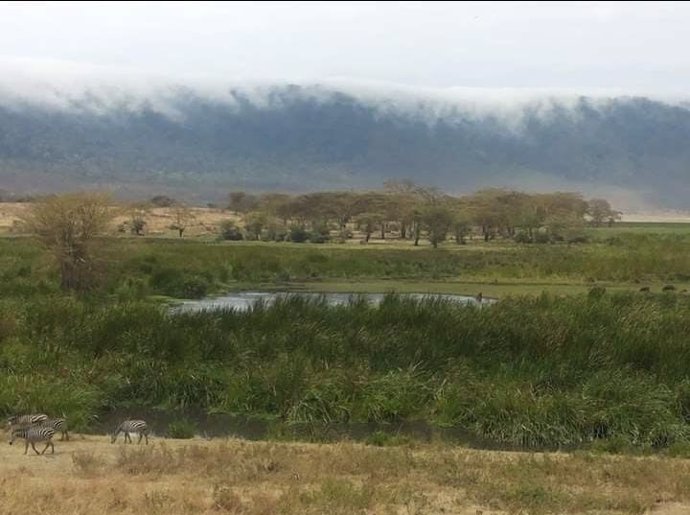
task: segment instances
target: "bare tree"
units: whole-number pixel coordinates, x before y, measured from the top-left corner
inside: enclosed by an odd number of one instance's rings
[[[64,290],[86,291],[94,286],[94,239],[104,232],[115,214],[109,203],[109,198],[106,194],[92,193],[79,193],[48,197],[31,205],[23,218],[26,228],[37,236],[42,243],[53,252],[60,270],[61,286]]]
[[[131,233],[138,236],[142,236],[147,225],[146,218],[150,213],[151,206],[147,203],[143,203],[135,203],[129,206],[130,228]]]
[[[170,210],[172,210],[173,222],[170,226],[170,229],[179,231],[178,232],[181,239],[186,229],[195,218],[191,210],[183,203],[175,203]]]

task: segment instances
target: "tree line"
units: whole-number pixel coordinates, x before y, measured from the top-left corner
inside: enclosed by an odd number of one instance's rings
[[[579,193],[563,192],[533,194],[503,189],[484,189],[470,195],[457,197],[446,194],[435,188],[425,187],[406,181],[387,182],[382,190],[365,192],[345,191],[320,192],[297,195],[270,193],[255,195],[244,192],[230,192],[228,208],[241,216],[242,226],[228,219],[220,228],[220,238],[228,240],[244,239],[322,243],[335,237],[343,241],[353,237],[353,229],[360,230],[364,244],[375,234],[381,239],[394,238],[409,240],[418,246],[423,236],[435,248],[450,236],[459,244],[464,244],[472,234],[488,241],[498,238],[507,238],[523,243],[542,243],[558,241],[578,242],[582,237],[582,230],[587,223],[595,226],[614,223],[620,216],[605,199],[585,200]],[[123,207],[116,207],[108,195],[95,193],[79,193],[45,197],[33,202],[23,217],[24,226],[54,253],[60,272],[62,287],[67,290],[88,290],[93,284],[97,269],[94,250],[96,237],[104,232]],[[187,205],[159,195],[146,204],[130,206],[130,231],[140,235],[147,206],[156,205],[172,209],[172,228],[181,238],[194,217]]]
[[[417,246],[423,236],[435,247],[450,237],[460,244],[465,244],[469,235],[477,235],[487,241],[499,238],[509,238],[522,243],[543,243],[557,241],[578,241],[582,236],[582,230],[587,224],[595,226],[610,225],[620,218],[620,213],[612,208],[608,201],[598,198],[587,200],[579,193],[561,192],[533,194],[498,188],[484,189],[466,196],[451,196],[435,188],[420,186],[408,181],[390,181],[379,191],[360,192],[350,191],[331,191],[294,195],[271,193],[255,195],[241,191],[229,193],[227,208],[244,218],[244,235],[234,224],[227,224],[224,230],[231,239],[305,240],[322,241],[334,237],[343,240],[352,237],[352,229],[359,230],[363,236],[363,242],[367,242],[375,235],[382,239],[395,238],[413,241]]]

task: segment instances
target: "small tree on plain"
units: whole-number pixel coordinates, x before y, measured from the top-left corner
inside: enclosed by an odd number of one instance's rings
[[[177,203],[172,206],[173,223],[170,225],[170,229],[178,231],[180,239],[182,238],[184,232],[194,219],[195,218],[191,210],[184,204],[180,203]]]
[[[109,198],[106,194],[90,193],[79,193],[48,197],[31,205],[22,219],[26,228],[36,236],[42,244],[52,251],[59,267],[61,288],[65,290],[86,291],[94,286],[95,239],[104,232],[116,213],[110,206]]]
[[[440,205],[434,205],[425,209],[422,215],[422,224],[426,229],[428,234],[428,238],[433,247],[437,248],[439,243],[445,240],[453,222],[453,214],[447,207]]]

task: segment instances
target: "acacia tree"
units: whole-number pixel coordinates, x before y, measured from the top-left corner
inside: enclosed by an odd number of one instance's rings
[[[587,214],[590,216],[592,225],[599,226],[606,220],[609,226],[613,224],[614,221],[620,219],[621,213],[611,208],[611,206],[608,201],[604,199],[595,198],[587,201]]]
[[[245,224],[244,226],[246,231],[254,237],[252,238],[257,241],[261,240],[262,232],[268,223],[268,218],[265,213],[258,211],[251,213],[245,217]]]
[[[146,219],[150,211],[150,205],[146,203],[135,203],[129,206],[130,228],[131,233],[137,236],[143,236],[147,224]]]
[[[453,222],[453,214],[449,208],[440,204],[435,204],[425,208],[422,214],[421,221],[427,231],[428,238],[434,248],[437,248],[439,243],[445,241],[448,232]]]
[[[365,233],[365,242],[369,242],[372,234],[381,223],[382,225],[382,215],[378,213],[363,213],[358,215],[356,220],[357,228],[361,231]]]
[[[259,200],[256,196],[247,193],[243,191],[238,191],[232,192],[228,195],[228,209],[235,212],[237,214],[250,212],[257,207]]]
[[[66,290],[85,291],[94,287],[94,269],[95,257],[94,242],[97,236],[103,233],[116,213],[110,206],[109,198],[106,194],[92,193],[79,193],[48,197],[31,205],[23,218],[26,228],[36,236],[42,244],[52,251],[59,267],[61,288]]]
[[[170,226],[170,229],[178,231],[180,238],[182,238],[184,232],[194,219],[195,218],[192,212],[185,204],[179,203],[175,203],[172,207],[173,222]]]

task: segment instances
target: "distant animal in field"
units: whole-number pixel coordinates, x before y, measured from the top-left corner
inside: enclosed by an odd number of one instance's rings
[[[475,297],[476,302],[480,304],[482,303],[483,299],[483,297],[482,292],[479,292]]]
[[[676,290],[675,286],[671,285],[665,285],[662,289],[662,291],[674,291]]]
[[[648,287],[643,287],[639,289],[640,292],[644,292],[646,293],[650,292],[650,288]]]
[[[27,455],[29,444],[32,448],[37,454],[44,454],[48,447],[51,447],[51,454],[54,454],[54,445],[52,441],[55,431],[53,428],[40,426],[31,426],[29,427],[16,428],[12,430],[9,444],[12,445],[17,438],[23,438],[25,441],[25,449],[24,454]],[[35,444],[41,442],[45,442],[46,444],[42,452],[40,452],[36,449]]]
[[[132,443],[130,433],[139,433],[138,445],[141,443],[142,438],[145,438],[146,445],[148,442],[148,437],[149,429],[147,423],[142,420],[125,420],[117,427],[111,438],[111,443],[114,443],[120,433],[124,433],[124,439],[125,443]]]

